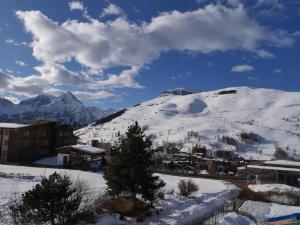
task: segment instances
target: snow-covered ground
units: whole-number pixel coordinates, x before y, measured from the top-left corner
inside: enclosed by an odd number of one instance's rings
[[[226,214],[222,220],[218,223],[216,224],[219,225],[256,225],[256,223],[247,217],[241,215],[234,212],[232,212],[227,214]]]
[[[118,138],[118,132],[124,133],[128,126],[137,120],[143,126],[149,127],[148,134],[154,134],[156,138],[154,142],[159,146],[164,142],[183,142],[184,146],[183,151],[189,151],[193,145],[198,144],[205,145],[209,150],[218,149],[230,149],[247,158],[266,160],[274,158],[275,146],[279,146],[288,152],[291,157],[299,158],[300,154],[300,92],[286,92],[277,90],[242,87],[225,88],[225,90],[236,90],[236,94],[218,94],[221,90],[184,95],[176,95],[172,94],[164,95],[142,103],[134,107],[128,108],[126,112],[122,115],[105,124],[96,126],[90,125],[77,131],[76,134],[80,136],[80,141],[85,142],[95,139],[106,142],[112,142]],[[252,132],[257,135],[259,142],[243,142],[240,135],[242,131],[248,132]],[[236,146],[228,145],[220,142],[218,137],[229,136],[235,139],[237,143]],[[193,136],[188,136],[188,131],[193,131],[197,134]]]
[[[245,201],[241,207],[240,207],[239,211],[247,213],[251,215],[257,219],[258,220],[263,221],[269,218],[288,215],[295,213],[300,213],[300,207],[290,206],[286,205],[282,205],[274,203],[269,203],[254,201]]]
[[[163,211],[159,216],[155,215],[152,217],[147,219],[144,224],[153,224],[173,225],[186,224],[190,222],[204,218],[209,215],[215,210],[224,205],[226,201],[236,198],[239,193],[239,189],[233,185],[224,181],[196,178],[191,178],[199,187],[199,191],[195,194],[194,198],[186,198],[178,195],[178,191],[177,184],[182,177],[158,174],[167,184],[165,188],[167,190],[175,189],[175,194],[166,194],[165,200],[160,200],[156,206],[163,209]],[[21,193],[31,188],[36,184],[41,181],[42,177],[51,175],[55,171],[61,174],[67,174],[71,176],[75,179],[79,179],[83,180],[95,191],[104,192],[106,188],[105,181],[101,173],[88,172],[76,170],[54,169],[46,168],[3,165],[0,164],[0,206],[6,204],[11,196],[12,192],[16,191]],[[104,217],[99,219],[98,225],[103,225],[116,224],[115,221],[119,221],[112,215],[105,215]],[[122,221],[122,223],[134,224],[134,221]]]
[[[286,194],[295,196],[299,196],[300,198],[300,189],[295,187],[283,184],[256,184],[254,185],[249,185],[248,187],[255,192],[272,192],[280,194]]]

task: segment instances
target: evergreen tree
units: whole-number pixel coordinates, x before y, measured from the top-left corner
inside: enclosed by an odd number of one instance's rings
[[[129,127],[125,135],[120,137],[118,144],[113,148],[112,155],[112,161],[107,170],[105,176],[104,176],[107,182],[109,194],[115,196],[128,196],[132,198],[134,204],[136,204],[137,195],[140,195],[144,199],[152,202],[155,198],[156,192],[166,184],[160,180],[158,176],[153,176],[153,171],[151,170],[153,151],[151,148],[152,144],[150,136],[146,136],[143,130],[136,121],[134,124]]]
[[[74,224],[79,211],[78,210],[82,201],[83,195],[77,191],[75,187],[72,186],[72,182],[68,176],[60,176],[57,172],[48,177],[50,178],[45,178],[31,190],[24,193],[19,201],[17,201],[10,205],[12,216],[15,224],[40,224],[63,225],[70,225]]]

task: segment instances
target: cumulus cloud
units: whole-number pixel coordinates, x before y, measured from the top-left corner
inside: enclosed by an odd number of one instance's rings
[[[283,31],[274,33],[267,29],[259,25],[248,17],[245,9],[241,6],[237,8],[229,8],[219,5],[209,5],[204,8],[189,12],[184,13],[176,11],[162,14],[152,19],[151,23],[140,25],[131,22],[124,18],[118,18],[113,21],[102,22],[96,19],[86,22],[80,22],[73,20],[68,20],[61,24],[53,21],[38,11],[17,11],[18,16],[23,22],[26,28],[33,36],[33,54],[36,58],[45,62],[57,62],[62,63],[74,59],[79,63],[87,67],[95,69],[103,69],[118,66],[135,66],[142,65],[158,57],[161,52],[171,50],[181,50],[195,51],[203,53],[209,53],[218,51],[223,52],[229,50],[251,50],[256,49],[263,41],[273,45],[284,46],[290,45],[291,40]]]
[[[252,65],[242,64],[241,65],[237,65],[232,67],[231,72],[240,73],[249,72],[254,70],[254,67]]]
[[[266,59],[275,58],[275,55],[272,53],[263,49],[259,49],[257,50],[256,51],[257,55],[261,58]]]
[[[27,66],[28,64],[20,60],[17,60],[15,63],[20,66],[23,67]]]
[[[0,69],[0,88],[3,90],[2,93],[10,93],[16,95],[31,97],[35,96],[39,94],[44,93],[51,94],[57,96],[65,92],[64,90],[57,88],[57,84],[53,85],[53,78],[43,77],[48,75],[32,75],[24,78],[15,76],[15,75],[8,74],[4,72]],[[94,82],[92,80],[88,81],[85,81],[85,83],[76,86],[78,88],[84,89],[85,85],[83,84],[93,85],[94,91],[91,91],[90,88],[88,90],[78,91],[73,92],[76,96],[82,100],[96,100],[109,98],[115,96],[115,94],[111,92],[103,90],[97,91],[102,85]],[[75,85],[70,85],[74,87]],[[66,85],[66,83],[63,84]]]
[[[114,4],[110,3],[106,8],[104,8],[102,12],[100,17],[102,17],[110,15],[120,15],[124,16],[125,14],[123,10],[121,8]]]
[[[275,69],[274,68],[273,73],[278,74],[282,73],[282,70],[280,69]]]
[[[33,56],[42,63],[35,68],[39,74],[21,78],[14,76],[9,78],[15,82],[15,86],[10,82],[11,88],[28,93],[43,91],[59,92],[61,86],[69,86],[89,89],[92,97],[98,90],[102,91],[106,89],[127,87],[128,88],[143,88],[136,80],[138,73],[153,60],[158,58],[164,52],[173,50],[193,52],[205,54],[216,52],[224,52],[233,50],[254,52],[262,58],[272,58],[273,54],[261,48],[265,45],[273,47],[285,47],[293,44],[293,40],[288,33],[282,30],[271,30],[258,24],[255,20],[251,19],[242,4],[235,7],[228,7],[221,4],[211,4],[201,8],[186,12],[173,11],[164,13],[152,18],[150,22],[137,23],[130,21],[124,16],[118,17],[113,20],[104,21],[90,17],[86,22],[68,19],[64,22],[60,23],[49,18],[40,11],[17,11],[16,14],[23,23],[26,29],[32,36],[33,40],[31,44]],[[111,4],[104,9],[102,15],[122,15],[124,11],[115,5]],[[82,71],[73,71],[67,68],[66,63],[72,61],[81,65]],[[102,74],[105,70],[114,67],[126,67],[118,74]],[[71,2],[70,9],[86,10],[81,2]],[[238,0],[231,3],[237,5]],[[28,88],[35,84],[36,88]]]
[[[76,1],[71,1],[73,2],[69,2],[69,6],[70,10],[78,10],[83,11],[84,10],[84,6],[82,2]]]

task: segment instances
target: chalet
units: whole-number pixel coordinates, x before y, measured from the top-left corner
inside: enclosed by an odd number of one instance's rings
[[[108,151],[111,150],[112,146],[111,143],[105,142],[100,142],[97,140],[91,140],[90,142],[91,146],[104,149]]]
[[[254,178],[259,181],[265,183],[279,183],[291,185],[295,185],[294,186],[299,184],[300,174],[300,162],[285,160],[275,160],[273,161],[267,161],[258,165],[247,165],[246,167],[242,167],[238,169],[240,173],[245,173],[250,177]]]
[[[77,144],[78,145],[73,145],[60,147],[56,149],[58,153],[57,161],[57,165],[60,166],[70,168],[91,169],[98,167],[105,163],[103,162],[105,161],[104,156],[107,151],[107,150],[101,148],[93,147],[93,146]]]
[[[30,163],[41,158],[49,155],[54,153],[55,148],[63,145],[70,144],[76,144],[77,138],[73,134],[73,130],[71,127],[64,125],[60,125],[53,121],[37,121],[37,122],[28,124],[8,123],[0,123],[0,162]],[[59,134],[63,131],[63,135]]]

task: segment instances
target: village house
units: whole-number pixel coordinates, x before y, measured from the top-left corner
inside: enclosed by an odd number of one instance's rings
[[[73,134],[73,129],[66,125],[60,125],[53,121],[38,121],[29,124],[7,123],[0,123],[0,161],[3,163],[9,162],[20,163],[30,163],[41,158],[49,155],[54,153],[55,148],[64,145],[76,144],[77,138]]]
[[[63,167],[67,168],[88,169],[97,169],[104,165],[106,163],[106,159],[104,157],[107,152],[105,149],[91,146],[87,145],[75,144],[77,145],[72,145],[60,147],[56,149],[58,153],[57,160],[57,165]]]
[[[247,174],[248,177],[258,182],[267,183],[280,183],[284,184],[293,185],[294,186],[299,185],[300,173],[300,162],[285,160],[275,160],[273,161],[267,161],[262,163],[258,165],[247,165],[246,167],[242,167],[238,168],[239,172],[239,173],[243,173]]]

